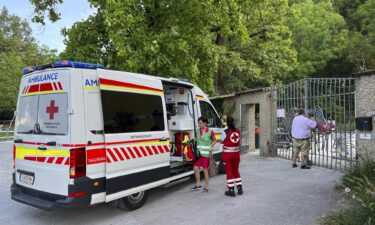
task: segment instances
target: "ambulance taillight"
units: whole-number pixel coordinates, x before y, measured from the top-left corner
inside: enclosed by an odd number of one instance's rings
[[[16,154],[16,145],[13,145],[13,168],[15,168],[15,164]]]
[[[76,178],[81,177],[86,175],[86,153],[85,148],[78,148],[76,149],[71,149],[70,152],[70,178]]]

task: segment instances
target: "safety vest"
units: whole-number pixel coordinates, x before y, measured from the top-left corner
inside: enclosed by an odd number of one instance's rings
[[[236,128],[235,127],[235,131],[231,130],[228,131],[225,139],[223,143],[223,151],[226,152],[239,152],[240,148],[240,131]]]
[[[211,130],[212,129],[207,129],[207,128],[203,131],[203,135],[201,137],[200,133],[200,129],[198,127],[197,132],[197,137],[198,135],[197,142],[197,147],[203,157],[208,157],[209,155],[209,148],[212,142],[210,138]]]

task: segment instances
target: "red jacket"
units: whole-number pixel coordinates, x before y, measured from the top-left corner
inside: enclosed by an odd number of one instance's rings
[[[240,132],[236,127],[235,130],[236,131],[230,130],[226,133],[226,137],[223,143],[224,144],[223,148],[225,153],[226,152],[239,152],[240,148]]]

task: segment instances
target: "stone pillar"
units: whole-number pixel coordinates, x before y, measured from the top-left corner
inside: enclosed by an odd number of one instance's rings
[[[371,116],[373,117],[373,130],[369,132],[363,132],[356,130],[357,135],[357,144],[356,149],[358,154],[360,158],[367,155],[374,159],[375,159],[375,117],[375,88],[374,90],[375,82],[375,70],[373,74],[365,75],[356,77],[356,117]]]

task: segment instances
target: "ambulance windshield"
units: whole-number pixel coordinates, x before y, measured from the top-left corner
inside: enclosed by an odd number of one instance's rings
[[[60,93],[56,94],[36,95],[29,96],[25,96],[21,97],[19,101],[19,105],[17,113],[17,120],[16,124],[18,133],[38,134],[53,135],[62,135],[67,134],[68,130],[68,97],[66,93]]]

